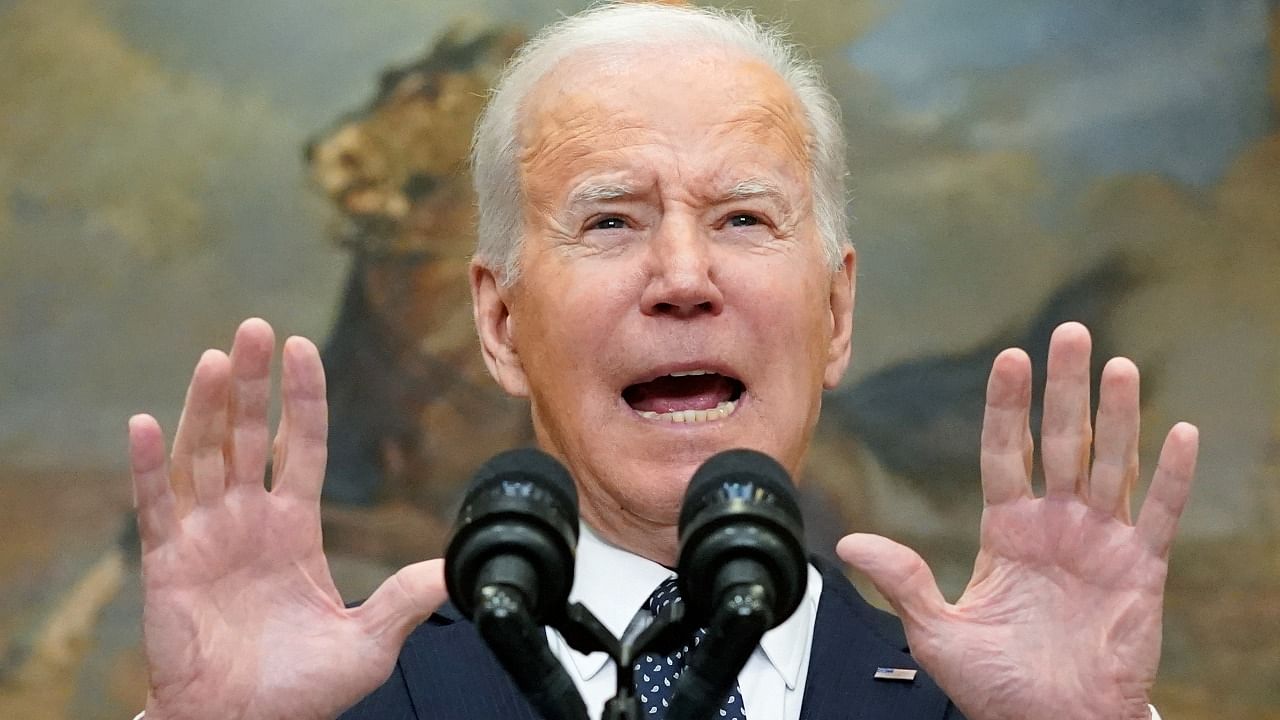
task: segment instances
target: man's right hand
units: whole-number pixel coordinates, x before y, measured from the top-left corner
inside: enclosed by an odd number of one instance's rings
[[[196,366],[166,468],[164,435],[154,417],[138,414],[129,423],[130,455],[142,548],[144,642],[150,677],[147,720],[331,719],[386,680],[407,634],[447,599],[440,559],[407,566],[389,579],[360,607],[347,609],[334,586],[322,547],[319,503],[326,459],[327,419],[324,373],[315,345],[298,336],[285,341],[283,355],[283,411],[273,448],[273,475],[270,492],[263,485],[269,444],[267,418],[274,333],[266,322],[252,318],[239,326],[230,355],[209,349]]]

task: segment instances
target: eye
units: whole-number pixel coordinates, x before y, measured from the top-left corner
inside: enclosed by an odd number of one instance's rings
[[[727,224],[731,227],[749,227],[757,225],[761,222],[758,217],[754,215],[746,213],[740,213],[729,216]]]
[[[620,217],[614,216],[607,216],[596,221],[591,225],[591,229],[598,230],[617,230],[626,228],[626,221]]]

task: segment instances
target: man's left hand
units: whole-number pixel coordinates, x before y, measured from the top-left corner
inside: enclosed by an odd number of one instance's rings
[[[1095,431],[1090,418],[1090,335],[1082,325],[1070,322],[1056,329],[1050,346],[1041,441],[1045,496],[1035,497],[1031,488],[1033,442],[1029,427],[1031,372],[1029,357],[1019,349],[1006,350],[995,359],[988,386],[981,455],[984,508],[981,524],[981,544],[971,581],[956,604],[946,603],[927,564],[914,551],[877,535],[854,534],[843,538],[836,549],[843,559],[869,576],[902,618],[913,654],[970,720],[1145,719],[1160,657],[1163,595],[1170,547],[1192,483],[1198,444],[1198,429],[1183,422],[1170,429],[1137,523],[1131,522],[1129,497],[1138,476],[1139,400],[1137,367],[1125,358],[1112,359],[1103,370]]]

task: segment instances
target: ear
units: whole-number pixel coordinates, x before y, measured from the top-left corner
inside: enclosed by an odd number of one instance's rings
[[[824,387],[829,390],[837,387],[849,364],[851,357],[851,339],[853,324],[854,295],[856,283],[856,251],[851,247],[847,247],[844,254],[841,268],[832,273],[832,282],[829,299],[832,323],[832,329],[828,352],[828,359],[824,374]]]
[[[481,345],[482,355],[491,376],[508,394],[518,397],[528,397],[527,379],[513,343],[512,318],[509,309],[511,288],[505,287],[500,283],[493,270],[473,261],[469,270],[474,320]]]

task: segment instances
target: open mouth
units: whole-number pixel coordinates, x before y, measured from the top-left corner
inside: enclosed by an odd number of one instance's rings
[[[626,387],[622,393],[623,400],[641,416],[647,419],[676,423],[697,423],[718,421],[728,417],[734,412],[746,387],[739,379],[708,370],[690,370],[671,373]]]

